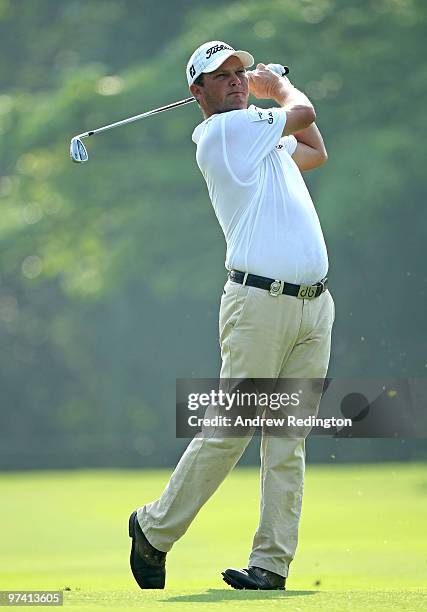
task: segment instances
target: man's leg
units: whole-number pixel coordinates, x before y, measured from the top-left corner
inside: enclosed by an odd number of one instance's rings
[[[261,489],[260,522],[254,538],[252,551],[249,560],[249,566],[257,566],[283,576],[287,576],[290,563],[294,556],[297,544],[304,482],[305,456],[305,440],[288,437],[263,436],[261,447]],[[332,297],[328,291],[312,301],[304,300],[300,333],[294,347],[284,362],[280,372],[280,378],[325,378],[329,362],[331,334],[334,317],[334,307]]]
[[[138,510],[138,519],[142,530],[151,544],[161,551],[168,552],[172,546],[186,531],[202,506],[208,500],[235,465],[250,441],[250,437],[233,438],[195,437],[191,442],[182,456],[169,481],[160,499],[146,505]]]
[[[227,281],[221,301],[219,328],[222,362],[221,377],[226,385],[228,379],[277,378],[282,362],[282,344],[277,338],[278,330],[287,330],[289,338],[296,338],[299,327],[299,313],[303,304],[297,304],[288,296],[273,298],[263,290]],[[208,500],[237,462],[248,444],[253,432],[249,431],[247,437],[219,437],[216,432],[213,437],[195,437],[186,449],[160,499],[146,505],[138,510],[137,515],[142,530],[152,546],[167,553],[174,543],[183,535],[202,506]],[[297,316],[289,317],[283,302],[278,299],[288,300],[287,307],[298,311]]]

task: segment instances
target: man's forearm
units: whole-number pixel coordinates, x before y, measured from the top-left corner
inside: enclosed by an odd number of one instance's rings
[[[276,92],[274,98],[276,102],[286,110],[290,110],[293,108],[300,106],[305,106],[313,108],[312,104],[305,94],[293,86],[288,82],[281,84],[280,89]]]
[[[312,148],[317,150],[326,156],[326,150],[322,136],[318,128],[314,122],[310,126],[300,131],[294,133],[295,138],[300,142],[309,146]]]
[[[283,135],[293,134],[297,131],[303,131],[316,121],[316,115],[313,105],[304,93],[292,86],[290,82],[284,77],[275,91],[273,99],[286,111],[287,117],[286,123]]]

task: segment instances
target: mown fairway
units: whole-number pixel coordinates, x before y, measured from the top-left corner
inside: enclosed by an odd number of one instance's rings
[[[139,591],[128,569],[129,539],[127,535],[127,520],[132,509],[159,496],[169,476],[169,471],[90,471],[10,473],[0,475],[0,589],[65,589],[65,607],[75,610],[132,610],[137,608],[156,611],[207,610],[276,610],[328,612],[394,610],[412,612],[427,606],[427,470],[424,464],[384,464],[373,466],[308,466],[299,549],[291,570],[286,593],[233,591],[222,582],[220,571],[227,566],[245,567],[258,516],[258,470],[242,468],[235,470],[201,512],[185,537],[178,542],[168,557],[167,589],[163,591]]]

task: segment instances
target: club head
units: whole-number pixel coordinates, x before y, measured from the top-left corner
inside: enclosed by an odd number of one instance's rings
[[[71,139],[70,150],[70,156],[73,161],[77,163],[82,163],[88,161],[88,154],[86,149],[80,138],[76,137]]]

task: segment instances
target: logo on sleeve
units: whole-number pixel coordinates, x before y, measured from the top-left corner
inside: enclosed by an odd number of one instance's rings
[[[251,121],[267,121],[271,125],[274,121],[274,117],[272,109],[268,111],[265,109],[261,109],[257,107],[251,107],[247,110],[249,110],[249,117]]]

